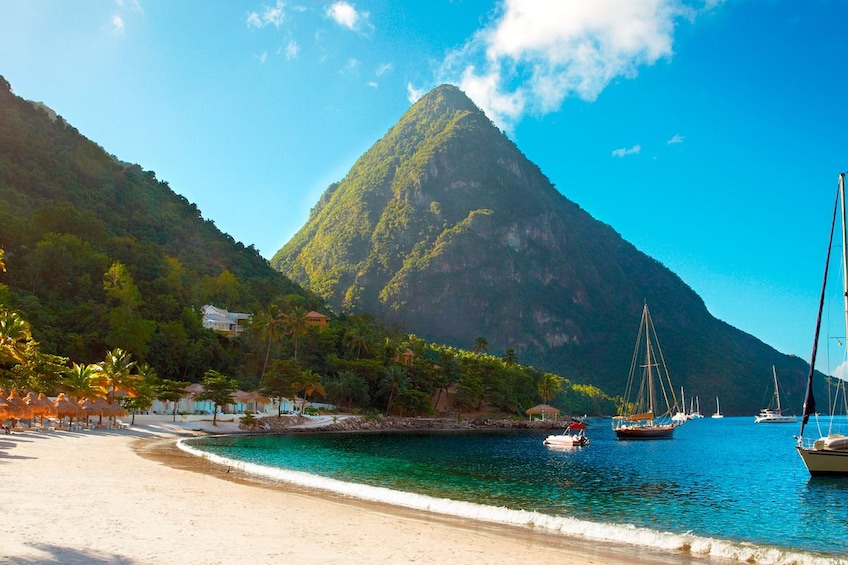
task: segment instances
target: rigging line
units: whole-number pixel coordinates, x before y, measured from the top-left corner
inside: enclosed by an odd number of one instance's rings
[[[827,250],[824,274],[815,331],[805,398],[803,406],[803,414],[802,421],[799,433],[799,440],[803,436],[804,428],[808,421],[810,414],[815,413],[815,400],[812,388],[813,378],[815,371],[815,363],[817,352],[823,307],[825,299],[827,278],[829,268],[832,245],[840,196],[840,192],[838,189],[835,201],[830,236]],[[841,186],[844,181],[844,173],[840,173],[839,182]]]

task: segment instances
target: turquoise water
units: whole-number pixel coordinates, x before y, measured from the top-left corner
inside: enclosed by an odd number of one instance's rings
[[[491,521],[523,525],[560,533],[760,563],[842,563],[848,555],[848,479],[810,477],[793,446],[798,425],[756,425],[748,417],[692,420],[676,430],[674,440],[629,442],[615,440],[608,420],[589,420],[590,446],[557,451],[541,445],[547,431],[296,434],[285,436],[229,436],[190,441],[192,447],[228,460],[228,464],[248,463],[249,470],[282,480],[369,499]]]

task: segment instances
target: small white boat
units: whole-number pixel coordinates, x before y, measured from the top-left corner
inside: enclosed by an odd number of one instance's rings
[[[755,418],[754,423],[795,423],[798,419],[794,416],[786,415],[782,414],[782,410],[780,400],[778,382],[775,368],[773,365],[774,391],[774,398],[773,403],[766,408],[761,409],[760,413]]]
[[[715,418],[722,418],[724,417],[720,410],[719,399],[720,398],[716,397],[716,412],[710,417]]]
[[[567,447],[586,446],[589,444],[589,440],[585,433],[586,425],[581,422],[572,422],[561,434],[555,435],[549,435],[543,442],[544,446],[555,447]]]

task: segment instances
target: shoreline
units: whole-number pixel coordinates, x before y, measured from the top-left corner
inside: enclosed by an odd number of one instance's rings
[[[164,422],[133,427],[128,430],[98,430],[87,432],[26,432],[0,437],[0,477],[7,492],[0,513],[8,527],[0,554],[0,563],[230,563],[248,559],[259,564],[308,559],[348,565],[410,562],[455,565],[475,560],[487,563],[524,563],[542,560],[566,560],[573,565],[637,563],[715,563],[681,552],[650,552],[628,545],[600,544],[571,537],[538,533],[525,528],[485,523],[362,500],[270,481],[226,468],[178,449],[176,442],[181,438],[239,432],[234,424],[218,426]]]

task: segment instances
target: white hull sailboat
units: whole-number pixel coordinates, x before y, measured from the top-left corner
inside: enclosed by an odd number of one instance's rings
[[[724,417],[720,409],[719,399],[720,398],[716,397],[716,412],[712,414],[711,418],[722,418]]]
[[[653,439],[667,439],[672,437],[673,432],[682,422],[672,420],[672,416],[680,411],[648,308],[646,303],[643,310],[626,388],[619,414],[613,418],[612,426],[617,438],[624,440]],[[664,407],[660,407],[659,403],[662,398],[666,403]],[[669,396],[672,400],[669,405]]]
[[[681,385],[681,410],[675,413],[672,417],[672,421],[682,423],[687,420],[692,419],[692,415],[686,412],[685,405],[684,389]]]
[[[775,367],[773,366],[774,389],[775,391],[773,400],[768,407],[762,409],[759,414],[755,417],[754,423],[794,423],[798,420],[795,416],[783,414],[781,406],[779,391],[778,381]]]
[[[834,400],[828,403],[830,414],[829,423],[823,427],[818,414],[813,389],[818,343],[821,326],[822,314],[828,287],[827,283],[830,259],[837,214],[841,211],[842,229],[842,253],[843,285],[841,290],[843,295],[843,314],[845,318],[846,332],[848,332],[848,276],[848,237],[848,225],[846,225],[845,174],[839,173],[837,196],[834,210],[816,326],[800,431],[796,439],[796,448],[811,476],[848,476],[848,436],[836,432],[833,427],[836,413],[846,408],[845,395],[845,380],[835,379],[838,384]],[[815,417],[819,434],[817,439],[805,437],[804,432],[811,416]]]

